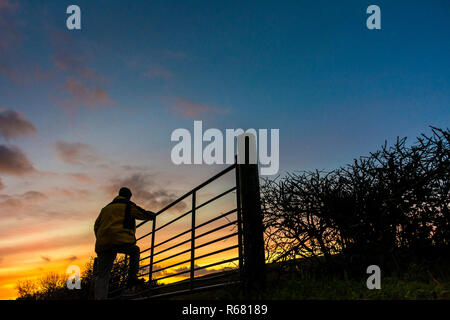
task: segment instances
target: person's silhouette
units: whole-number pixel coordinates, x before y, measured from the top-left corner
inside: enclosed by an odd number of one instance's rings
[[[136,227],[135,219],[146,220],[151,220],[155,218],[155,213],[142,209],[134,203],[130,201],[132,194],[129,188],[122,187],[113,201],[103,208],[95,222],[94,229],[96,238],[95,249],[98,257],[97,262],[97,273],[95,281],[95,299],[107,299],[110,274],[117,253],[123,253],[129,255],[130,259],[130,264],[127,285],[130,288],[139,282],[137,278],[140,256],[140,250],[136,243],[136,239],[135,235]]]

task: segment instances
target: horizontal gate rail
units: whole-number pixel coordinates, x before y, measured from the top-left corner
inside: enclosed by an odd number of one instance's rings
[[[216,289],[233,285],[240,284],[240,281],[235,281],[231,282],[226,282],[212,285],[204,286],[197,288],[181,290],[178,291],[159,294],[153,295],[148,298],[155,299],[160,298],[164,298],[185,294],[200,292],[210,290]],[[140,298],[138,299],[134,299],[136,300],[149,299],[147,298]]]
[[[232,271],[219,272],[221,273],[214,274],[210,274],[203,276],[199,277],[196,279],[196,283],[199,283],[212,280],[221,278],[230,277],[236,274],[240,274],[238,270],[230,270]],[[189,283],[190,279],[189,278],[187,279],[176,282],[168,284],[163,285],[165,286],[155,287],[154,290],[171,288],[172,287],[180,286],[184,284]]]
[[[237,257],[229,259],[225,260],[224,260],[206,265],[204,266],[200,266],[196,268],[194,268],[194,271],[196,271],[208,268],[214,266],[229,262],[232,262],[238,260],[238,257]],[[186,270],[175,274],[173,274],[156,279],[154,280],[160,280],[169,278],[175,276],[190,272],[190,270]]]

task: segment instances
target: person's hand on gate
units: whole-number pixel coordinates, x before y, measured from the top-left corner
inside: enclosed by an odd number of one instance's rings
[[[146,211],[149,216],[149,219],[147,220],[154,220],[156,216],[156,213],[155,213],[151,211]]]

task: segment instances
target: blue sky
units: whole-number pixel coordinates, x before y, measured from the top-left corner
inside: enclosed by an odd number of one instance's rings
[[[0,116],[23,119],[13,138],[0,137],[0,146],[6,146],[15,156],[33,167],[31,171],[19,172],[15,163],[0,163],[0,211],[2,222],[15,222],[6,213],[12,203],[22,203],[14,208],[24,215],[18,217],[39,228],[54,213],[41,209],[66,203],[71,217],[80,223],[72,225],[76,237],[85,238],[84,228],[97,216],[98,210],[112,195],[112,187],[136,174],[142,178],[136,188],[166,192],[169,200],[217,171],[218,167],[177,167],[170,162],[170,133],[177,128],[193,129],[193,120],[203,120],[203,128],[280,128],[280,175],[292,170],[315,169],[333,169],[377,149],[386,140],[393,143],[397,136],[407,136],[412,140],[422,132],[429,132],[428,126],[447,127],[450,119],[450,3],[446,1],[114,1],[24,1],[0,0]],[[82,30],[70,31],[65,27],[67,5],[80,5]],[[381,30],[368,30],[366,8],[374,3],[381,8]],[[27,203],[24,195],[32,190],[43,194],[32,203]],[[157,206],[167,199],[143,197],[142,201]],[[25,121],[35,127],[34,131],[21,132]],[[33,209],[45,211],[32,217],[26,213]],[[4,249],[0,237],[0,259]]]
[[[125,143],[134,152],[155,147],[168,150],[167,140],[172,130],[179,127],[192,128],[192,120],[175,115],[168,110],[175,98],[184,99],[200,105],[214,106],[218,111],[200,115],[207,127],[230,128],[281,128],[281,168],[333,168],[375,148],[388,139],[406,135],[412,137],[426,130],[428,125],[446,126],[449,118],[449,22],[447,18],[449,6],[445,1],[415,1],[377,2],[382,12],[382,30],[372,31],[365,28],[366,8],[372,2],[360,1],[277,2],[135,1],[129,4],[119,1],[78,1],[82,11],[82,31],[65,30],[65,8],[72,2],[23,1],[15,13],[22,35],[21,58],[39,64],[44,70],[52,68],[52,57],[61,45],[52,40],[52,34],[58,31],[73,42],[64,49],[77,56],[87,66],[106,79],[100,82],[115,105],[94,110],[81,107],[72,116],[73,123],[67,128],[67,114],[48,96],[58,96],[67,73],[48,82],[13,86],[1,77],[3,106],[20,109],[38,125],[47,126],[57,118],[61,128],[55,127],[49,134],[61,133],[68,139],[89,141],[93,145],[100,144],[114,153],[113,141]],[[125,142],[147,137],[146,144]],[[84,133],[78,132],[80,122],[89,129]],[[116,130],[107,130],[107,122],[115,123]]]

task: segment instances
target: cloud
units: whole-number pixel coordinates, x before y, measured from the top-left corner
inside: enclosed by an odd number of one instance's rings
[[[28,82],[44,81],[52,78],[55,74],[53,70],[47,71],[43,70],[39,65],[34,62],[26,61],[21,61],[19,65],[9,66],[5,64],[0,64],[0,72],[4,74],[12,82],[18,84],[24,84]]]
[[[229,109],[224,109],[207,105],[199,104],[194,102],[187,99],[180,98],[176,98],[174,102],[169,106],[176,114],[181,116],[185,118],[191,118],[195,119],[203,115],[220,114],[226,114],[230,112]]]
[[[169,50],[165,50],[163,53],[164,56],[169,58],[176,59],[183,59],[187,57],[186,53],[185,52]]]
[[[47,199],[47,196],[44,194],[40,192],[36,191],[29,191],[27,192],[23,193],[21,197],[25,200],[33,202]]]
[[[65,260],[71,262],[76,260],[79,258],[77,256],[73,255],[69,257]]]
[[[2,195],[2,200],[5,200],[0,203],[0,208],[19,209],[27,205],[38,203],[49,198],[46,195],[40,192],[36,191],[29,191],[22,194],[13,196],[7,195]]]
[[[92,231],[90,230],[82,233],[76,234],[67,235],[55,236],[49,238],[39,239],[31,243],[23,243],[16,245],[12,245],[0,246],[0,256],[5,257],[9,255],[24,254],[31,254],[35,252],[40,252],[60,249],[65,247],[65,250],[70,252],[71,248],[77,247],[81,245],[92,245]]]
[[[52,58],[54,64],[56,68],[60,71],[66,72],[70,74],[74,74],[85,80],[99,80],[104,81],[107,79],[92,69],[86,66],[83,61],[80,57],[70,53],[65,52],[63,53],[59,53],[55,54]]]
[[[55,145],[56,151],[58,156],[62,161],[70,164],[79,165],[84,165],[98,160],[99,159],[93,147],[87,144],[81,143],[73,143],[58,141]],[[79,179],[82,176],[78,175]]]
[[[35,126],[19,112],[14,110],[0,110],[0,135],[6,139],[10,139],[15,138],[22,136],[31,135],[37,132]]]
[[[66,77],[66,81],[62,86],[65,97],[56,98],[54,102],[70,111],[73,111],[78,108],[94,108],[102,106],[115,104],[115,101],[109,97],[107,90],[100,84],[106,82],[107,78],[91,68],[87,66],[85,61],[89,60],[86,53],[82,48],[77,47],[69,34],[55,30],[51,35],[51,43],[55,52],[52,59],[55,69],[59,74]]]
[[[34,172],[35,170],[33,166],[27,157],[18,147],[14,146],[0,145],[0,173],[20,176],[26,174]]]
[[[24,61],[18,58],[18,54],[10,50],[9,59],[0,59],[0,73],[6,76],[11,81],[17,84],[23,84],[29,82],[44,81],[53,78],[58,75],[62,75],[66,77],[75,77],[82,81],[99,81],[106,82],[107,78],[87,66],[84,61],[87,60],[84,54],[75,46],[71,37],[63,32],[57,31],[52,31],[50,39],[54,52],[51,58],[53,63],[53,67],[45,71],[37,62]],[[17,18],[11,17],[11,21],[5,22],[3,28],[0,28],[0,53],[6,53],[8,48],[12,47],[13,40],[20,39],[19,27],[15,26]],[[2,26],[2,20],[5,20],[1,13],[0,8],[0,27]],[[4,49],[1,51],[3,43]],[[4,36],[1,35],[4,31]]]
[[[13,13],[17,10],[18,5],[18,1],[0,0],[0,54],[3,53],[11,47],[17,45],[20,41],[20,34],[18,30],[16,19],[13,17]]]
[[[0,11],[4,10],[8,10],[12,11],[16,10],[18,3],[16,0],[15,2],[8,0],[0,0]]]
[[[11,198],[0,202],[0,209],[14,209],[14,210],[18,209],[22,206],[22,202],[18,199],[14,198]]]
[[[3,75],[16,84],[24,84],[28,82],[40,82],[52,78],[55,74],[53,70],[45,70],[35,61],[23,59],[21,44],[23,38],[21,29],[28,24],[15,14],[19,6],[19,1],[15,0],[0,0],[0,76]]]
[[[50,192],[48,192],[49,196],[59,198],[63,197],[68,199],[77,200],[85,200],[90,194],[89,190],[83,189],[74,189],[76,188],[67,189],[67,188],[53,187]]]
[[[4,189],[5,187],[5,186],[1,179],[0,180],[0,190]]]
[[[92,178],[87,175],[88,174],[78,173],[67,173],[66,175],[72,179],[78,182],[87,183],[88,183],[92,182]]]
[[[104,88],[97,86],[89,87],[76,80],[71,77],[68,77],[66,82],[64,85],[64,89],[69,97],[60,101],[61,105],[71,110],[81,107],[95,108],[101,106],[115,104],[115,101],[110,98],[107,92]]]
[[[23,217],[23,215],[33,216],[37,213],[41,214],[46,213],[40,206],[49,198],[44,194],[37,191],[29,191],[19,195],[2,195],[0,203],[0,217],[4,218],[13,216],[16,217]]]
[[[107,193],[116,194],[121,187],[126,186],[133,192],[133,201],[144,206],[149,210],[156,211],[166,206],[178,198],[177,195],[163,188],[156,187],[154,183],[154,175],[142,173],[135,173],[125,178],[115,178],[111,180],[111,184],[106,189]],[[175,206],[174,209],[179,210],[184,210],[186,206],[185,202],[181,202]]]
[[[8,195],[4,194],[0,195],[0,219],[4,224],[6,219],[12,219],[12,221],[25,220],[29,219],[33,223],[40,221],[46,221],[47,225],[51,221],[67,221],[67,219],[73,219],[77,220],[84,219],[92,212],[81,211],[80,201],[85,201],[89,194],[88,190],[78,189],[52,188],[44,193],[36,191],[29,191],[22,194],[18,194]],[[4,234],[3,226],[0,226],[0,234]]]
[[[18,83],[20,82],[19,79],[18,71],[4,64],[3,64],[1,65],[0,66],[0,72],[4,74],[9,80],[13,82]],[[1,38],[1,34],[0,36]],[[1,50],[1,46],[0,48]]]
[[[163,79],[167,80],[173,78],[174,76],[173,72],[170,70],[164,67],[160,66],[154,66],[150,68],[144,73],[145,78],[146,77],[152,79]]]
[[[128,165],[120,165],[120,169],[121,168],[128,171],[132,170],[133,171],[137,170],[141,170],[141,171],[146,169],[146,168],[142,166]]]

